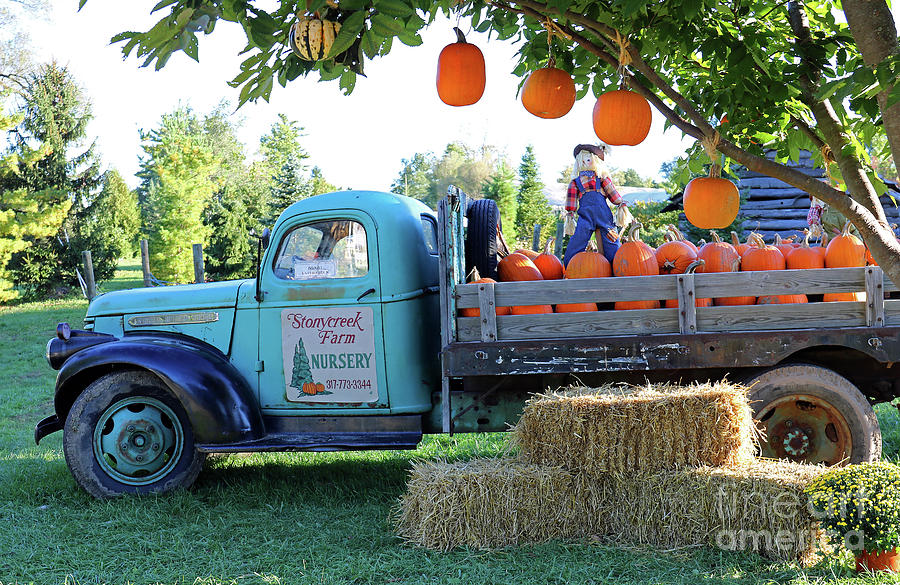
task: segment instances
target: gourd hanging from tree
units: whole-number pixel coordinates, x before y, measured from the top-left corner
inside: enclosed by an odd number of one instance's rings
[[[592,117],[595,134],[605,143],[611,145],[638,145],[648,136],[652,120],[652,112],[648,101],[638,93],[626,89],[626,68],[631,61],[627,48],[630,42],[616,35],[619,44],[618,71],[621,81],[620,89],[603,93],[598,98],[593,109]]]
[[[551,119],[562,117],[569,112],[575,103],[576,93],[574,82],[569,74],[561,69],[556,68],[555,59],[552,54],[553,22],[548,18],[546,22],[549,58],[548,65],[531,73],[523,85],[521,96],[522,104],[528,112],[540,118]]]
[[[718,161],[716,146],[720,138],[717,131],[713,136],[704,138],[702,144],[710,158],[711,164],[708,177],[702,178],[696,178],[690,181],[685,189],[683,199],[683,206],[686,217],[690,223],[701,229],[720,229],[725,228],[732,224],[736,218],[739,210],[740,198],[737,188],[731,181],[720,177],[722,168]]]
[[[464,106],[474,104],[482,97],[485,87],[486,80],[484,56],[478,47],[467,42],[462,32],[458,27],[454,27],[457,37],[457,42],[447,45],[441,52],[439,56],[436,81],[439,98],[445,103],[452,106]]]
[[[320,19],[318,15],[310,16],[305,15],[299,17],[298,21],[290,26],[289,41],[292,51],[301,59],[307,61],[317,61],[327,57],[342,25],[338,22]]]

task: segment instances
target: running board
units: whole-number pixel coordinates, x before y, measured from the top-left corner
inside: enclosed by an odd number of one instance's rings
[[[408,450],[415,449],[422,438],[422,431],[385,432],[283,433],[270,433],[259,439],[226,444],[202,444],[197,446],[199,451],[209,453],[228,453],[274,451],[344,451],[367,450]]]

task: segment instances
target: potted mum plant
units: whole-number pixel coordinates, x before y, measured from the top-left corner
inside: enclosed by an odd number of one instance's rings
[[[843,546],[856,553],[856,570],[888,571],[897,572],[900,568],[900,554],[896,551],[900,543],[900,467],[886,462],[876,462],[837,468],[823,474],[806,488],[813,514],[818,518],[830,541],[837,546]]]

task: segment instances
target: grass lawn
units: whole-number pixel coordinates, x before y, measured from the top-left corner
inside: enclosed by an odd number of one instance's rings
[[[16,583],[59,584],[127,583],[206,584],[378,583],[515,584],[587,583],[865,583],[898,582],[897,578],[855,576],[848,553],[806,570],[794,564],[772,563],[758,556],[705,549],[662,551],[644,548],[617,548],[611,543],[564,542],[489,552],[462,550],[441,554],[405,546],[393,535],[389,521],[392,508],[404,488],[406,471],[414,458],[462,458],[497,455],[506,447],[503,434],[427,438],[416,451],[318,454],[277,454],[211,457],[192,490],[164,496],[97,501],[78,489],[69,474],[61,452],[61,433],[50,435],[37,448],[33,441],[34,423],[52,412],[53,373],[43,358],[44,346],[59,320],[80,326],[87,302],[75,298],[0,308],[0,585]],[[895,408],[885,405],[877,408],[885,435],[885,457],[896,461],[900,452],[900,419]],[[129,261],[102,290],[140,286],[140,265]]]

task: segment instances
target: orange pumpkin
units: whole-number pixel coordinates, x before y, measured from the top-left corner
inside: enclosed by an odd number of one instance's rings
[[[673,224],[666,225],[666,229],[670,232],[674,233],[677,240],[683,243],[691,248],[696,254],[699,250],[698,248],[694,243],[687,239],[683,233]]]
[[[615,302],[614,307],[615,310],[624,310],[647,309],[656,309],[660,308],[660,302],[657,300],[647,300],[645,301],[619,301]]]
[[[714,306],[732,306],[755,305],[757,300],[756,296],[738,296],[736,297],[722,297],[714,299]]]
[[[877,266],[878,265],[871,253],[868,247],[866,247],[865,254],[867,265],[873,265]]]
[[[638,231],[642,227],[639,222],[635,222],[628,232],[628,241],[622,244],[615,254],[612,265],[614,276],[636,276],[659,275],[659,268],[653,248],[640,240],[638,236]]]
[[[561,260],[551,252],[551,248],[554,238],[549,238],[545,246],[543,253],[539,254],[533,261],[545,280],[559,279],[564,278],[565,272],[564,266]]]
[[[543,280],[542,274],[531,260],[523,254],[517,253],[512,253],[500,260],[497,267],[499,277],[501,281],[526,281]]]
[[[749,248],[749,243],[741,243],[738,236],[736,232],[732,231],[731,234],[731,242],[738,254],[742,256],[745,251]]]
[[[513,306],[511,310],[511,315],[541,314],[553,313],[553,307],[550,305],[527,305],[523,306]]]
[[[711,232],[712,241],[702,246],[698,254],[698,260],[704,260],[704,264],[695,270],[699,273],[707,273],[730,272],[740,270],[740,257],[738,253],[732,245],[722,240],[716,232]]]
[[[793,237],[786,239],[782,239],[780,235],[776,233],[774,237],[774,243],[775,247],[779,249],[786,258],[789,252],[798,247],[798,244],[793,244]]]
[[[316,386],[316,393],[321,393],[325,392],[325,385],[322,383],[318,383],[314,386]]]
[[[453,28],[457,35],[457,42],[444,47],[439,56],[436,81],[438,94],[441,100],[445,103],[452,106],[464,106],[474,104],[480,99],[484,92],[486,79],[484,56],[478,47],[467,42],[460,28]]]
[[[613,275],[611,265],[604,255],[596,251],[586,250],[578,253],[570,259],[565,271],[565,278],[593,278],[610,277]]]
[[[528,112],[540,118],[551,119],[562,117],[570,111],[576,99],[576,89],[571,76],[566,72],[555,67],[555,63],[551,57],[548,67],[539,69],[531,73],[524,83],[521,96],[522,104]]]
[[[859,292],[845,293],[827,293],[823,295],[823,302],[866,302],[867,298],[864,290]]]
[[[585,312],[598,311],[597,303],[572,303],[570,304],[557,304],[555,308],[555,313]]]
[[[463,308],[458,311],[461,317],[480,317],[480,309],[476,307],[477,308]],[[498,315],[510,315],[510,307],[499,307],[495,307],[495,313]],[[474,284],[481,283],[496,283],[495,279],[487,278],[479,278],[471,282]]]
[[[747,271],[770,270],[781,270],[785,269],[785,260],[783,255],[780,250],[772,245],[768,245],[763,241],[762,237],[757,235],[751,242],[751,246],[742,257],[741,262],[741,271]]]
[[[516,249],[513,253],[518,253],[524,255],[533,261],[540,255],[540,252],[528,249]]]
[[[795,294],[793,295],[772,295],[759,297],[757,301],[757,305],[768,304],[792,304],[809,303],[805,294]]]
[[[737,216],[740,203],[740,198],[736,185],[727,179],[712,177],[700,177],[690,181],[684,191],[683,204],[685,215],[689,222],[699,228],[706,229],[718,229],[725,228],[732,224]]]
[[[302,384],[302,393],[309,395],[314,395],[317,393],[316,384],[311,382],[307,382]]]
[[[610,91],[600,95],[593,109],[593,127],[596,135],[604,142],[610,145],[638,145],[647,137],[651,126],[652,114],[648,101],[642,96],[632,91],[622,89]]]
[[[829,268],[842,267],[860,267],[866,265],[865,248],[861,240],[850,232],[851,223],[847,221],[844,226],[841,235],[837,236],[831,240],[827,247],[825,257],[825,266]]]
[[[660,274],[679,274],[684,273],[688,266],[692,264],[697,258],[697,254],[696,250],[683,241],[677,239],[677,235],[670,231],[666,235],[666,240],[655,252]]]
[[[797,247],[792,249],[785,255],[786,269],[813,269],[824,268],[824,257],[816,249],[809,246],[809,230],[804,230],[805,233],[803,242]]]

